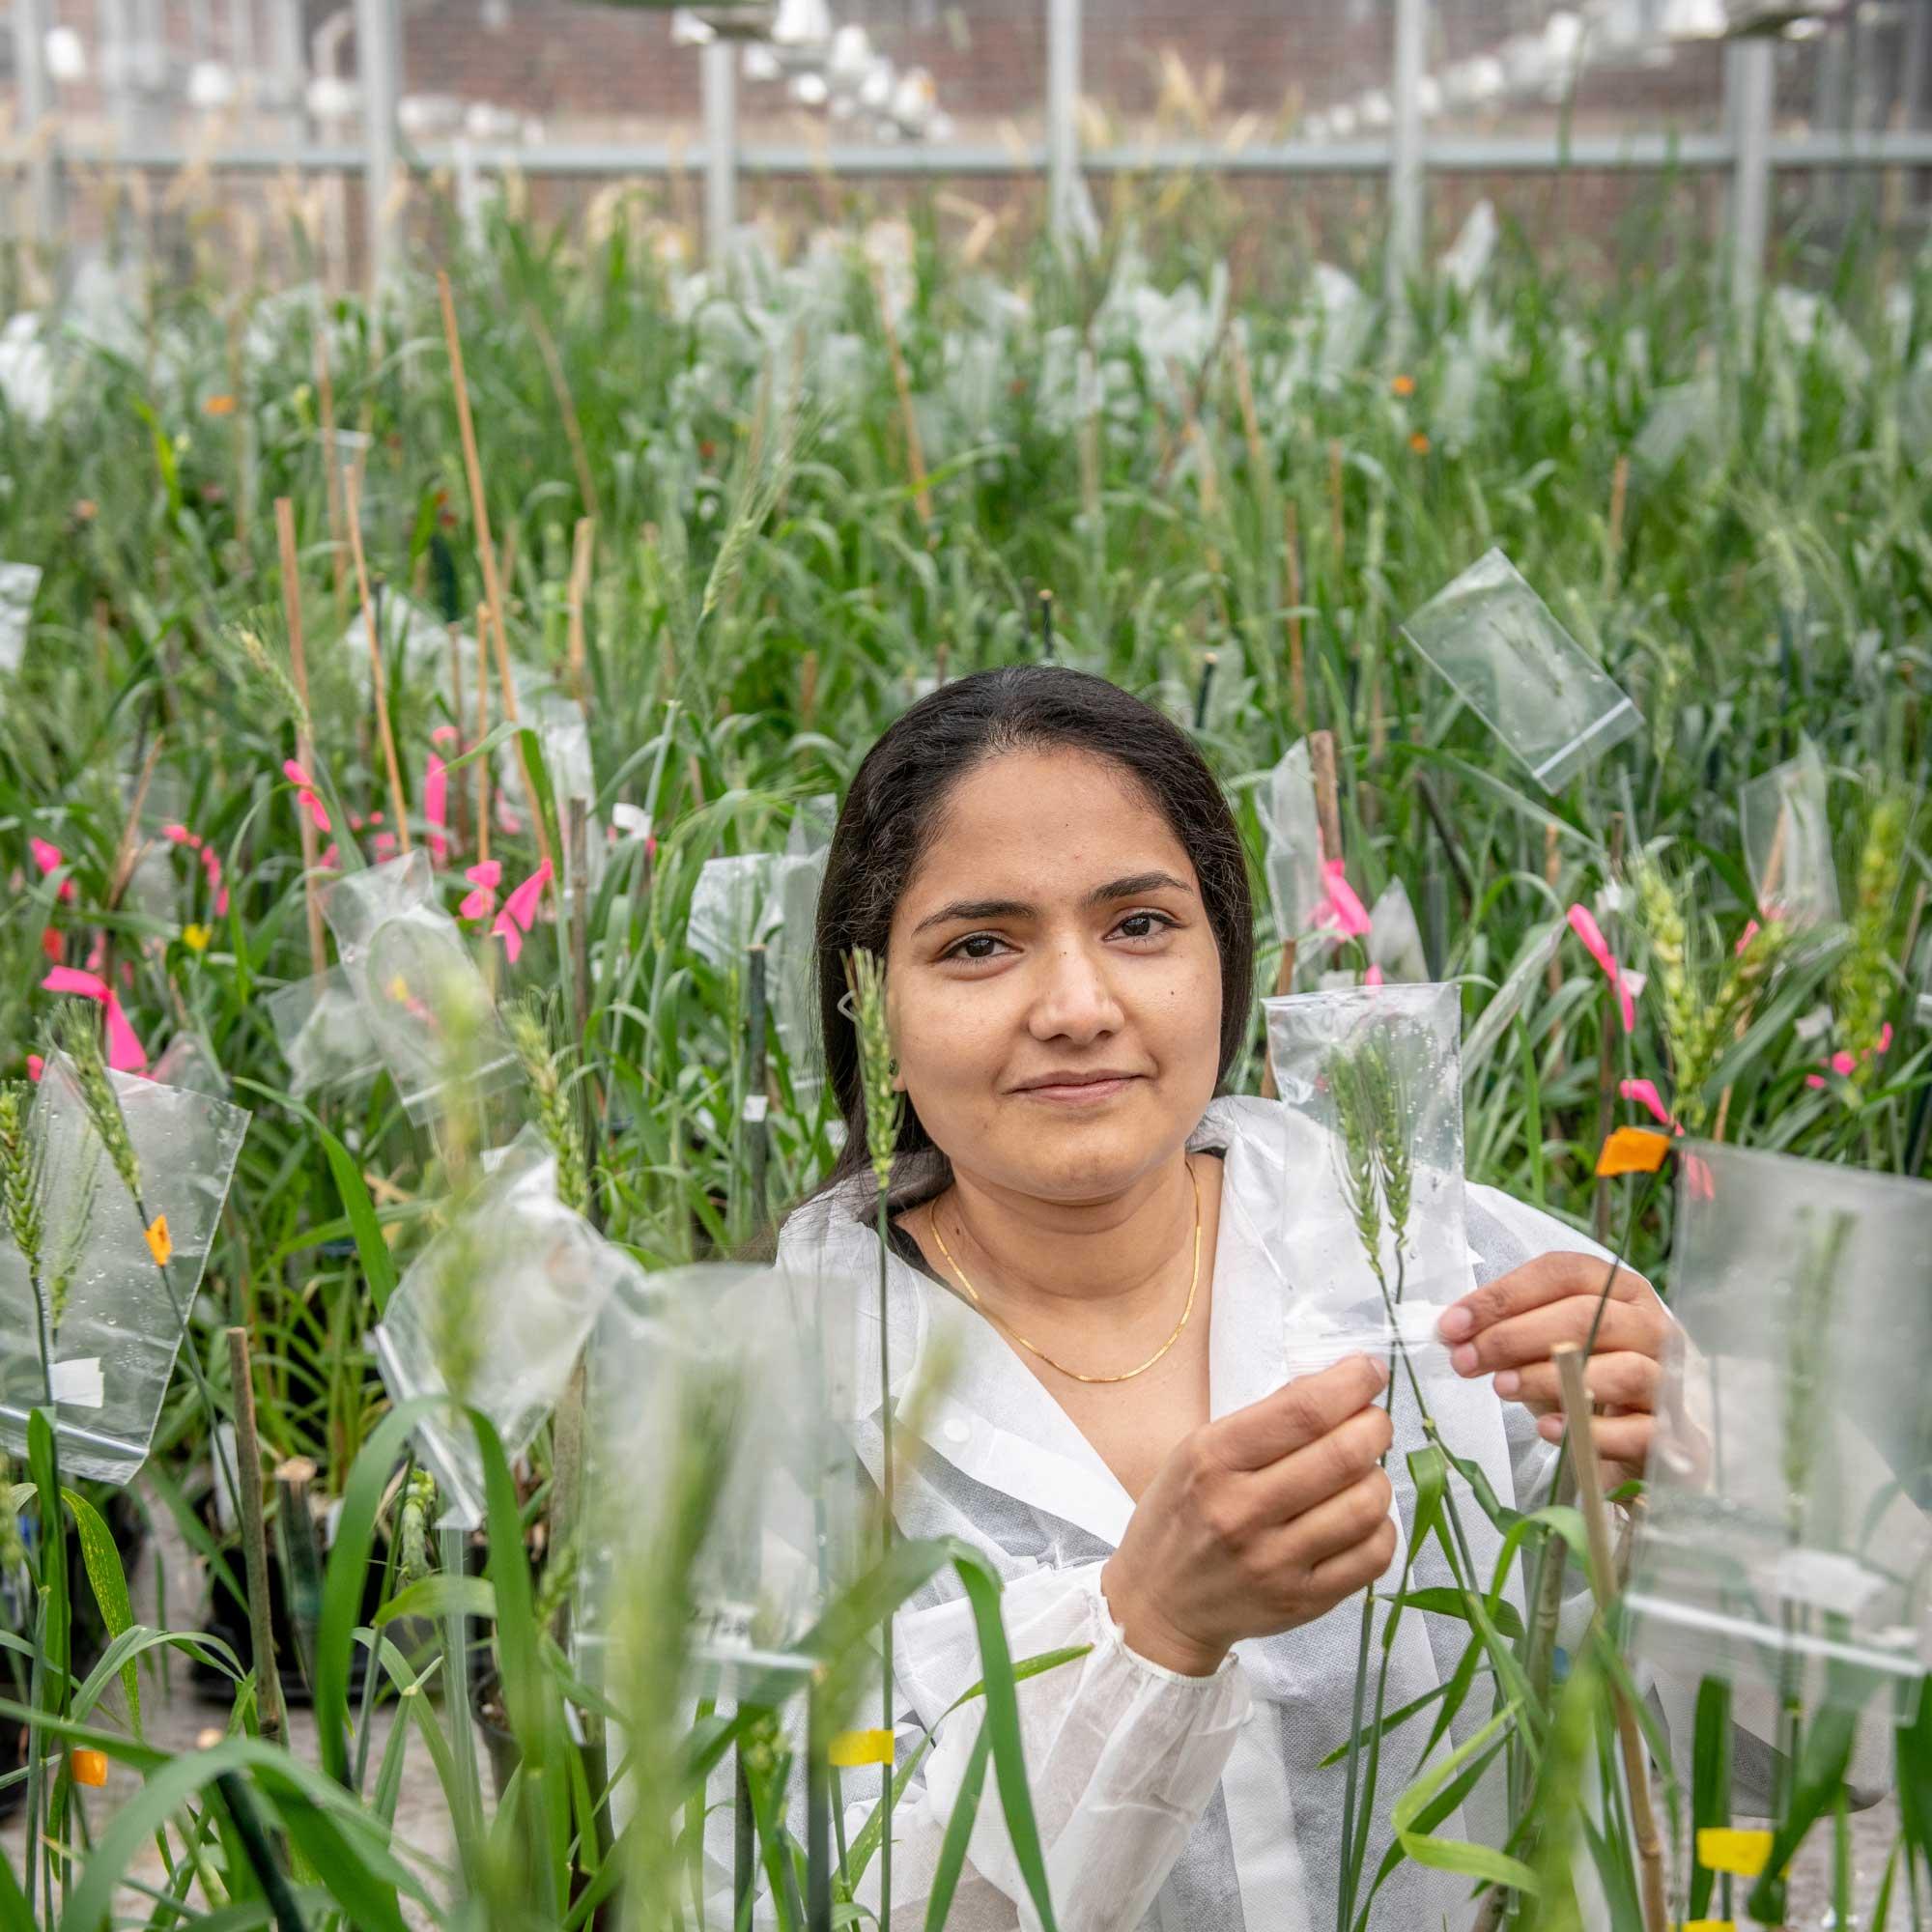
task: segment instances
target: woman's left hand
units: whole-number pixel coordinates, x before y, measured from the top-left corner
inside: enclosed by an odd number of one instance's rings
[[[1562,1342],[1585,1345],[1603,1298],[1609,1264],[1595,1256],[1553,1252],[1536,1258],[1454,1302],[1439,1320],[1439,1333],[1451,1346],[1451,1365],[1464,1378],[1491,1374],[1497,1396],[1522,1403],[1540,1417],[1539,1432],[1553,1442],[1563,1435],[1559,1379],[1551,1350]],[[1650,1447],[1662,1351],[1672,1324],[1661,1301],[1643,1276],[1621,1266],[1603,1310],[1585,1378],[1588,1393],[1603,1409],[1592,1429],[1609,1487],[1642,1475]]]

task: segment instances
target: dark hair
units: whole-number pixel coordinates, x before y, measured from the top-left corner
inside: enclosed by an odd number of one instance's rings
[[[1244,845],[1218,782],[1188,735],[1163,714],[1101,677],[1054,665],[1031,664],[985,670],[947,683],[913,704],[875,743],[859,767],[840,810],[818,900],[815,938],[819,1004],[828,1077],[848,1137],[826,1186],[835,1185],[868,1163],[855,1023],[844,1009],[844,956],[856,948],[867,948],[883,960],[895,909],[936,831],[946,796],[956,781],[983,760],[1016,750],[1064,745],[1121,766],[1170,826],[1193,864],[1221,963],[1222,1013],[1218,1080],[1225,1078],[1248,1034],[1253,978],[1253,918]],[[908,1104],[900,1138],[901,1155],[931,1150],[933,1143]]]

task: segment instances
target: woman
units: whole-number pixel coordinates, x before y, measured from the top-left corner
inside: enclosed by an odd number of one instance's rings
[[[1005,1618],[1014,1657],[1089,1644],[1089,1653],[1020,1687],[1027,1763],[1062,1927],[1272,1928],[1328,1924],[1335,1910],[1345,1771],[1321,1762],[1349,1734],[1362,1592],[1398,1563],[1412,1504],[1405,1460],[1423,1440],[1406,1388],[1385,1406],[1385,1368],[1361,1357],[1283,1385],[1284,1342],[1295,1319],[1295,1259],[1271,1240],[1284,1190],[1326,1179],[1289,1173],[1278,1108],[1216,1092],[1252,1028],[1252,921],[1243,846],[1215,781],[1182,731],[1111,684],[1068,669],[1033,665],[964,677],[918,702],[871,749],[851,785],[831,848],[816,935],[829,1073],[849,1135],[837,1174],[781,1232],[780,1263],[865,1275],[878,1264],[855,1035],[843,1001],[842,955],[863,946],[882,956],[905,1122],[892,1194],[888,1332],[895,1397],[943,1361],[942,1394],[903,1409],[924,1437],[899,1453],[895,1516],[907,1535],[957,1534],[989,1551],[1006,1577]],[[1603,1255],[1563,1226],[1487,1188],[1469,1189],[1470,1289],[1440,1322],[1454,1371],[1431,1396],[1445,1440],[1520,1504],[1536,1500],[1560,1435],[1551,1345],[1585,1339],[1606,1276]],[[1647,1285],[1622,1273],[1598,1335],[1590,1387],[1612,1412],[1593,1426],[1615,1477],[1642,1468],[1666,1319]],[[980,1672],[966,1604],[944,1582],[895,1620],[896,1719],[931,1726]],[[895,1921],[916,1924],[979,1719],[947,1722],[895,1821]],[[1034,1922],[996,1803],[986,1801],[949,1924],[991,1931]],[[1466,1923],[1468,1881],[1404,1862],[1376,1898],[1375,1922],[1403,1927]],[[1412,1615],[1398,1625],[1387,1694],[1392,1711],[1438,1687],[1461,1651],[1449,1620]],[[1427,1726],[1394,1731],[1382,1757],[1380,1810],[1407,1780]],[[1494,1835],[1494,1808],[1472,1802],[1443,1835]],[[1492,1562],[1498,1538],[1477,1511],[1463,1513],[1479,1566]],[[880,1473],[880,1415],[861,1418],[861,1450]],[[1432,1548],[1415,1566],[1419,1587],[1450,1581]],[[1370,1848],[1372,1873],[1389,1836],[1380,1816]]]

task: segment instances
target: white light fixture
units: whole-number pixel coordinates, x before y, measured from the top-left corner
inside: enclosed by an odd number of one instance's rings
[[[856,86],[866,73],[872,57],[867,33],[862,26],[848,24],[838,27],[832,39],[828,71],[834,82]]]
[[[804,72],[794,77],[789,86],[790,98],[801,106],[815,108],[824,106],[829,97],[829,86],[823,75],[816,72]]]
[[[1424,118],[1434,118],[1443,110],[1444,99],[1442,84],[1433,76],[1424,75],[1418,84],[1417,97],[1419,110]]]
[[[700,46],[708,43],[716,38],[715,29],[692,9],[682,8],[673,11],[671,22],[671,40],[675,46]]]
[[[1577,57],[1584,37],[1584,24],[1580,15],[1573,12],[1559,11],[1550,15],[1544,28],[1543,43],[1545,53],[1553,65],[1561,67],[1570,65]]]
[[[884,110],[892,100],[895,85],[895,68],[889,57],[877,56],[867,71],[858,87],[858,98],[862,105],[875,112]]]
[[[1480,56],[1466,63],[1469,99],[1478,101],[1492,99],[1503,94],[1508,84],[1502,62],[1492,56]]]
[[[832,39],[833,27],[827,0],[780,0],[777,16],[772,29],[772,42],[782,46],[809,46],[822,44]]]
[[[1330,110],[1329,121],[1333,135],[1339,140],[1347,140],[1355,132],[1357,122],[1356,110],[1345,103]]]
[[[76,31],[71,26],[56,26],[47,31],[44,42],[44,58],[48,76],[58,85],[73,84],[85,79],[88,66],[85,47]]]
[[[319,74],[311,80],[306,90],[305,102],[308,113],[316,120],[326,122],[347,120],[359,110],[360,93],[356,84],[335,74]]]
[[[1672,41],[1691,41],[1722,38],[1727,31],[1728,21],[1723,0],[1666,0],[1662,28],[1665,38]]]
[[[236,94],[236,82],[233,73],[223,63],[203,59],[192,64],[187,77],[186,92],[189,105],[200,112],[216,111],[232,102]]]
[[[750,42],[744,47],[741,62],[742,76],[749,82],[771,82],[782,78],[783,71],[774,48],[768,43],[760,42]]]
[[[1386,92],[1374,90],[1362,96],[1359,112],[1363,125],[1370,128],[1387,128],[1393,117],[1391,102]]]

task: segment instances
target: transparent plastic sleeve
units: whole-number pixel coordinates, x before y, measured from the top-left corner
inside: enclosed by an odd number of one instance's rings
[[[18,670],[23,660],[32,608],[43,574],[39,566],[15,562],[0,562],[0,669],[11,674]]]
[[[586,886],[593,891],[601,880],[606,861],[606,846],[601,821],[587,810],[597,798],[589,728],[582,706],[560,692],[546,692],[537,696],[532,715],[561,825],[568,827],[570,801],[581,798],[586,807]],[[565,866],[569,862],[566,838]]]
[[[800,803],[787,835],[786,851],[775,862],[763,926],[768,936],[769,991],[776,1029],[787,1061],[794,1099],[802,1112],[812,1113],[823,1083],[822,1056],[814,996],[816,909],[837,814],[837,798],[829,793]]]
[[[580,1655],[604,1681],[637,1662],[626,1636],[649,1635],[648,1606],[663,1591],[664,1549],[689,1548],[690,1650],[699,1661],[756,1668],[796,1666],[796,1647],[828,1604],[878,1556],[871,1486],[856,1454],[851,1422],[862,1398],[859,1379],[870,1302],[850,1281],[772,1269],[708,1264],[655,1273],[608,1303],[589,1355],[587,1424],[590,1536],[580,1591]]]
[[[217,1097],[126,1074],[108,1073],[138,1165],[142,1203],[137,1207],[94,1127],[69,1061],[50,1056],[35,1096],[28,1128],[43,1151],[44,1237],[41,1280],[50,1333],[57,1444],[63,1476],[126,1485],[145,1461],[247,1126],[248,1113]],[[0,1244],[0,1444],[16,1457],[25,1454],[28,1414],[43,1398],[40,1310],[26,1262],[10,1242]],[[149,1231],[164,1219],[160,1265]]]
[[[1794,758],[1743,785],[1740,795],[1740,818],[1747,864],[1759,906],[1765,916],[1801,927],[1836,922],[1840,905],[1828,810],[1829,786],[1823,760],[1808,739]]]
[[[744,951],[760,935],[762,918],[769,895],[775,856],[768,852],[709,859],[701,867],[691,897],[686,939],[693,950],[714,967],[724,971],[742,961]]]
[[[643,1273],[637,1263],[556,1197],[556,1163],[534,1128],[526,1128],[400,1281],[372,1338],[384,1385],[396,1404],[423,1394],[445,1394],[487,1414],[512,1459],[524,1451],[558,1399],[605,1301],[621,1284],[635,1288]],[[417,1425],[418,1454],[437,1476],[446,1506],[441,1526],[473,1529],[483,1521],[482,1476],[473,1434],[466,1420],[445,1409]]]
[[[1447,681],[1545,787],[1553,790],[1640,727],[1642,719],[1629,696],[1574,639],[1499,549],[1492,549],[1406,621],[1402,630],[1424,659]]]
[[[1391,880],[1371,909],[1367,949],[1372,966],[1378,969],[1385,982],[1422,982],[1430,978],[1420,927],[1405,885],[1399,878]]]
[[[1468,1078],[1487,1062],[1503,1033],[1523,1007],[1532,986],[1544,977],[1568,929],[1566,920],[1557,917],[1527,934],[1518,958],[1480,1013],[1463,1045],[1462,1060],[1463,1078]]]
[[[384,1064],[349,975],[340,965],[275,990],[266,997],[270,1022],[290,1072],[289,1092],[298,1098],[313,1092],[360,1086],[375,1076]]]
[[[1630,1589],[1638,1654],[1732,1681],[1832,1701],[1861,1697],[1877,1678],[1914,1679],[1932,1666],[1932,1402],[1927,1402],[1926,1364],[1932,1360],[1932,1184],[1731,1146],[1691,1143],[1682,1149],[1669,1302],[1676,1320],[1647,1475],[1648,1502]]]
[[[1405,1353],[1418,1374],[1441,1369],[1447,1357],[1435,1326],[1443,1307],[1468,1290],[1459,1046],[1459,987],[1424,983],[1354,988],[1272,999],[1264,1004],[1287,1142],[1287,1189],[1279,1246],[1292,1290],[1287,1347],[1290,1376],[1312,1373],[1354,1352]]]
[[[1712,452],[1719,447],[1722,437],[1722,404],[1718,381],[1714,375],[1701,375],[1688,382],[1656,390],[1652,408],[1632,445],[1633,461],[1639,471],[1656,481],[1667,476],[1687,450],[1693,446]]]
[[[432,900],[433,876],[427,853],[419,847],[407,856],[345,876],[328,889],[322,905],[374,1044],[411,1119],[420,1123],[433,1118],[462,1087],[486,1091],[515,1078],[517,1060],[479,968],[454,921]]]
[[[1270,771],[1257,792],[1257,810],[1264,839],[1264,871],[1278,936],[1286,943],[1308,935],[1325,896],[1321,872],[1322,856],[1309,751],[1305,739],[1293,746]]]

